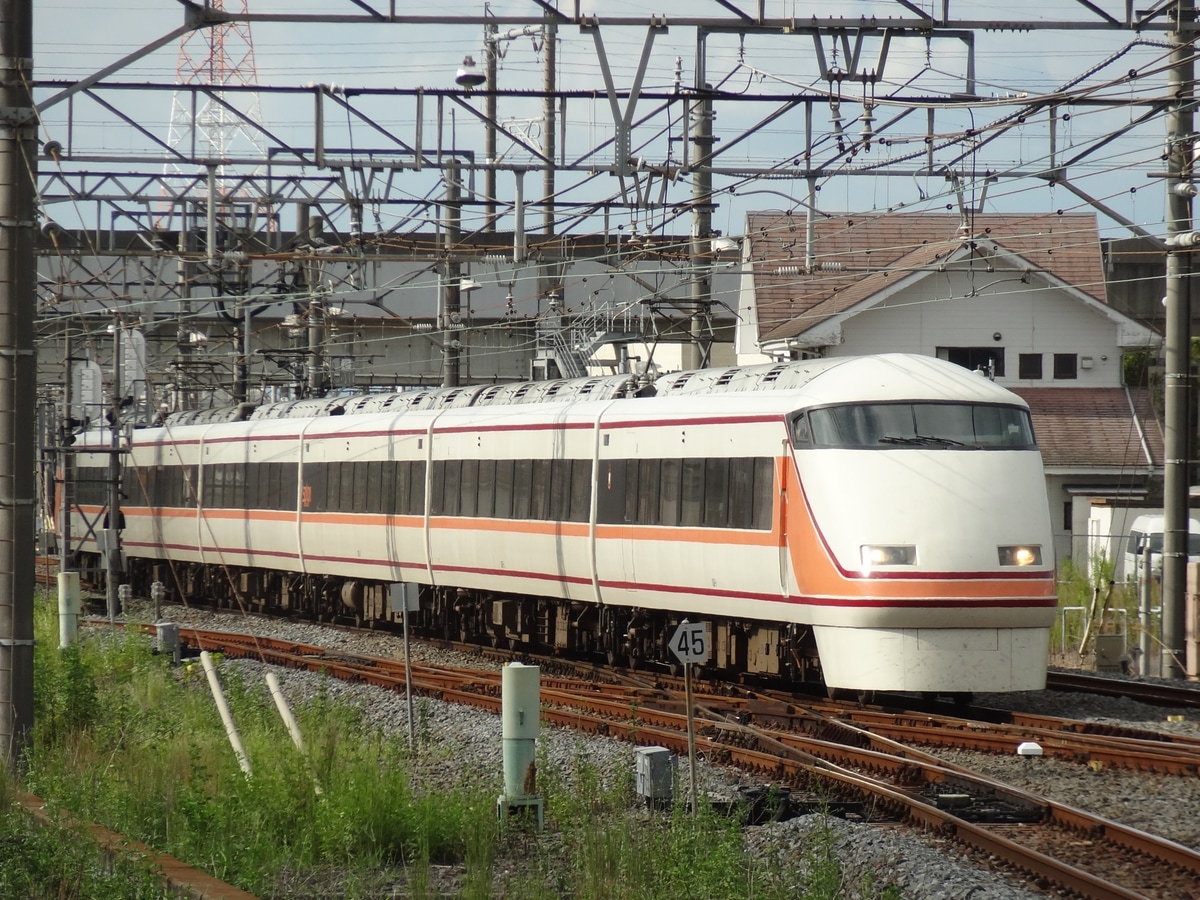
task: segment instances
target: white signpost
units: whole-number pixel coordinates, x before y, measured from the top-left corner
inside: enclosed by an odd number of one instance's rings
[[[695,737],[693,703],[691,681],[691,665],[707,663],[710,653],[709,630],[708,623],[690,623],[685,619],[677,628],[670,640],[670,650],[684,666],[688,740],[689,769],[691,790],[691,809],[694,816],[698,807],[695,764]]]

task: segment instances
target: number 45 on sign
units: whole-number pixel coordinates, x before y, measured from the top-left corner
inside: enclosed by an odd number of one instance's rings
[[[675,657],[684,664],[704,664],[708,661],[710,653],[709,646],[709,628],[708,623],[690,623],[685,619],[675,631],[670,641],[670,648]]]

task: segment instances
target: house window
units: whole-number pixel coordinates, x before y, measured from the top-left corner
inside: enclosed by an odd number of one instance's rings
[[[972,370],[982,370],[998,377],[1004,376],[1004,361],[1005,353],[1003,347],[990,346],[992,347],[938,347],[936,351],[937,357],[951,362]]]
[[[1022,380],[1040,380],[1043,376],[1043,358],[1041,353],[1023,353],[1019,355],[1019,378]]]
[[[1077,354],[1057,353],[1054,356],[1054,378],[1065,380],[1077,378]]]

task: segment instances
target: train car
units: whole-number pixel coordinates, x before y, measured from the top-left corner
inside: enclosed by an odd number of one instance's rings
[[[676,373],[639,388],[626,378],[582,379],[520,387],[452,389],[284,406],[133,432],[126,471],[123,544],[136,591],[159,579],[185,597],[202,595],[253,608],[276,606],[322,616],[394,623],[398,596],[419,595],[418,625],[448,636],[489,640],[495,645],[588,654],[638,665],[671,663],[668,637],[683,618],[710,623],[713,669],[824,683],[830,690],[951,693],[1043,688],[1056,599],[1051,530],[1042,464],[1025,402],[982,376],[934,358],[894,354]]]

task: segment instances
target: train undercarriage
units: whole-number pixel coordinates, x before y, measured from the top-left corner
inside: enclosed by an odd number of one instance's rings
[[[152,582],[164,583],[172,602],[193,602],[265,614],[289,614],[316,621],[398,631],[402,623],[405,598],[415,596],[417,609],[409,599],[410,627],[424,637],[480,644],[512,651],[563,655],[637,668],[677,670],[679,666],[667,642],[685,615],[672,611],[589,603],[446,586],[408,585],[396,592],[391,584],[263,569],[135,559],[128,560],[126,576],[135,596],[148,597]],[[726,678],[749,675],[777,678],[790,683],[821,684],[821,671],[812,630],[803,625],[710,618],[710,659],[705,669]],[[99,560],[80,560],[85,572],[90,562],[100,578]]]

